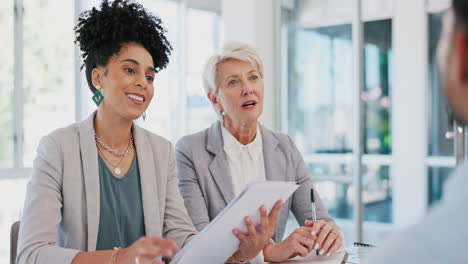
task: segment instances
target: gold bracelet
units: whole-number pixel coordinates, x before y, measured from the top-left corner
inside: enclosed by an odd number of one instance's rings
[[[118,247],[114,247],[112,253],[111,259],[109,263],[112,264],[116,264],[116,260],[117,254],[120,248]]]

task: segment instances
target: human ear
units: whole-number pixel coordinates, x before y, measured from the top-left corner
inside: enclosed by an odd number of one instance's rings
[[[208,92],[207,95],[208,98],[211,103],[216,106],[216,108],[220,110],[221,111],[223,111],[222,107],[219,103],[217,96],[213,93],[212,92]]]
[[[101,84],[102,80],[103,72],[100,68],[97,67],[92,70],[91,75],[92,82],[94,87],[99,90],[102,86]]]

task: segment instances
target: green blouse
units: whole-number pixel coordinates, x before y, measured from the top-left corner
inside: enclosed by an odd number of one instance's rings
[[[113,175],[103,160],[98,154],[99,164],[100,194],[100,208],[99,227],[96,250],[107,250],[116,247],[126,248],[141,237],[145,235],[144,216],[142,202],[140,179],[136,155],[128,172],[124,177],[118,178]]]

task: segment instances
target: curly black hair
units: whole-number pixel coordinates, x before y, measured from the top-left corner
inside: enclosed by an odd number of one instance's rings
[[[168,32],[163,28],[161,19],[147,11],[141,4],[135,3],[128,3],[128,0],[117,0],[110,2],[107,0],[103,0],[99,10],[93,8],[80,14],[77,25],[74,27],[76,37],[75,42],[81,49],[84,62],[82,68],[86,67],[86,76],[89,88],[94,93],[96,89],[93,84],[91,74],[93,69],[99,66],[106,66],[111,57],[119,53],[123,45],[133,42],[140,44],[151,54],[156,72],[158,72],[167,66],[172,47],[164,34]]]

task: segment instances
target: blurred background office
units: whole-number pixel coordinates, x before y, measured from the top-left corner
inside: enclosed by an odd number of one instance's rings
[[[357,240],[376,244],[395,228],[404,227],[417,221],[443,196],[442,187],[447,176],[456,163],[454,148],[461,146],[464,130],[453,124],[447,104],[440,91],[435,56],[437,42],[441,28],[441,13],[451,4],[449,0],[160,0],[138,0],[147,8],[162,18],[174,49],[169,66],[156,77],[154,99],[145,121],[136,121],[142,126],[175,142],[182,136],[205,128],[216,119],[202,87],[201,72],[205,59],[219,49],[225,40],[239,40],[255,45],[265,62],[265,105],[261,123],[271,128],[282,131],[292,136],[302,153],[326,206],[344,232],[348,245]],[[82,63],[74,43],[73,27],[79,13],[99,4],[100,0],[0,0],[0,246],[0,263],[7,263],[9,256],[9,228],[13,222],[20,219],[27,183],[38,142],[41,137],[55,129],[84,119],[95,109],[84,75],[80,70]],[[297,224],[291,215],[288,225],[290,232]]]

